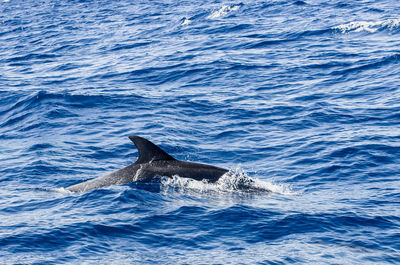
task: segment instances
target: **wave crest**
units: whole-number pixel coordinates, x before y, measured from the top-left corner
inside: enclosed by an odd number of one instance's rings
[[[223,5],[220,9],[211,13],[207,18],[210,19],[214,19],[226,16],[232,12],[237,10],[242,6],[240,5]]]
[[[356,21],[344,24],[343,24],[333,27],[334,30],[338,30],[342,33],[355,32],[367,31],[368,32],[373,33],[379,30],[385,29],[392,30],[400,27],[400,19],[388,19],[386,20],[373,22],[363,21]]]

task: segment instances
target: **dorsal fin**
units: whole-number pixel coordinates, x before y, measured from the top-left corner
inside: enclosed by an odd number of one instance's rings
[[[136,162],[137,163],[146,163],[151,161],[162,160],[176,160],[160,148],[151,142],[143,138],[138,136],[133,135],[128,138],[134,143],[138,150],[139,154],[139,156]]]

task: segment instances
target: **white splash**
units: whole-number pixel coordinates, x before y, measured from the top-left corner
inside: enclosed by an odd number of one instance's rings
[[[250,177],[250,176],[239,167],[232,169],[221,177],[216,183],[210,183],[205,180],[201,181],[197,181],[192,179],[175,176],[171,178],[162,178],[161,180],[162,190],[167,191],[171,188],[183,193],[190,191],[194,191],[200,193],[208,193],[212,192],[223,193],[274,193],[284,195],[293,195],[295,194],[288,185],[269,182]]]
[[[184,17],[180,25],[182,26],[191,24],[192,22],[192,20],[185,18]]]
[[[215,11],[208,16],[207,18],[210,19],[215,19],[221,17],[226,16],[230,13],[239,9],[240,7],[240,5],[223,5],[219,10]]]
[[[63,188],[48,188],[44,189],[44,190],[52,192],[64,193],[65,194],[72,194],[74,193],[70,191],[62,187]]]
[[[356,21],[340,25],[333,27],[334,30],[338,30],[342,32],[342,33],[353,32],[357,32],[366,31],[372,33],[376,32],[378,30],[388,28],[386,29],[392,30],[400,27],[400,19],[388,19],[386,20],[373,22],[363,21]]]

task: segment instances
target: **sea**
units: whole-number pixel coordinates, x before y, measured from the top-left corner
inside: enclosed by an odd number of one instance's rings
[[[0,0],[0,264],[332,264],[400,264],[400,3],[394,0],[325,1],[317,0],[220,1],[124,0]],[[214,183],[183,178],[161,176],[139,182],[111,186],[80,193],[68,192],[65,187],[113,172],[136,161],[138,152],[129,135],[138,135],[151,141],[177,159],[208,164],[228,169],[228,173]]]

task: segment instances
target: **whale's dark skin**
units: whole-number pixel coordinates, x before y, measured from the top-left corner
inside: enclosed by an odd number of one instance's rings
[[[214,166],[177,160],[175,159],[153,143],[139,136],[128,136],[138,148],[139,156],[136,162],[126,167],[107,175],[90,180],[70,186],[64,189],[73,192],[84,192],[109,186],[114,185],[124,184],[158,176],[162,176],[171,177],[177,175],[184,178],[189,178],[197,180],[206,180],[210,182],[215,182],[224,174],[228,172],[228,170]]]

